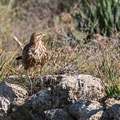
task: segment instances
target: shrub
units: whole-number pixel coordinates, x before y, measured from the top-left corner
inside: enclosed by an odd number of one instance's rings
[[[119,69],[120,71],[120,67],[119,58],[120,60],[119,54],[119,50],[118,52],[117,47],[110,45],[110,42],[109,44],[108,40],[106,44],[102,44],[101,47],[101,58],[99,62],[96,61],[95,64],[94,68],[96,72],[98,77],[100,77],[103,81],[103,85],[105,86],[105,90],[108,96],[109,95],[113,95],[120,94],[120,73]],[[119,49],[119,46],[118,47]]]
[[[89,2],[85,0],[81,0],[81,1],[83,5],[83,9],[81,11],[78,7],[76,14],[75,12],[74,17],[77,19],[78,23],[78,27],[85,27],[85,26],[89,29],[87,29],[90,33],[91,34],[98,33],[102,34],[100,33],[106,32],[107,36],[110,36],[114,29],[119,31],[120,29],[120,4],[119,0],[96,0],[96,3],[92,4],[88,3]],[[83,24],[82,19],[84,22],[84,26],[82,26]]]

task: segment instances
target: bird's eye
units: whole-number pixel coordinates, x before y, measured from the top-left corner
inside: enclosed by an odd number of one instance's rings
[[[38,35],[37,33],[37,36],[41,36],[42,34],[43,33],[39,33]]]

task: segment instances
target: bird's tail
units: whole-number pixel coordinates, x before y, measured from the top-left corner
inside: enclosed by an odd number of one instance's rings
[[[22,59],[22,56],[20,56],[15,59],[18,60]]]

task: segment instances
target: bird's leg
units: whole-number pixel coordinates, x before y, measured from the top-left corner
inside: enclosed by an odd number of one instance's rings
[[[41,67],[40,65],[39,70],[38,76],[40,79],[41,75],[42,65]]]
[[[27,74],[30,84],[31,88],[30,87],[30,92],[32,95],[32,82],[31,78],[29,74],[29,72],[30,71],[26,70]]]
[[[34,69],[32,67],[32,72],[30,77],[31,77],[32,80],[34,77]]]
[[[41,72],[43,66],[40,66],[39,69],[38,77],[39,77],[42,88],[44,85],[43,78],[41,74],[42,70]]]

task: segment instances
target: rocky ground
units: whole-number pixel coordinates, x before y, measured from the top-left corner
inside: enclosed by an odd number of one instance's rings
[[[0,120],[120,120],[120,96],[115,97],[117,98],[112,98],[106,97],[105,90],[104,92],[104,87],[100,79],[93,77],[89,75],[85,75],[79,74],[81,75],[75,75],[71,76],[67,75],[56,75],[52,76],[50,75],[43,78],[43,83],[47,85],[48,86],[45,90],[41,90],[31,96],[28,96],[28,92],[22,87],[15,84],[11,84],[7,82],[1,82],[0,85],[0,116],[1,116]]]

